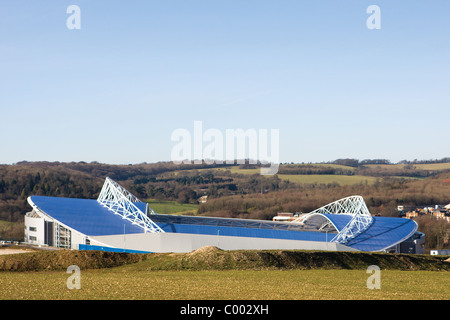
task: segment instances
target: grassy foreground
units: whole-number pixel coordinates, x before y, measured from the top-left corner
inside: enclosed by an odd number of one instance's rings
[[[213,247],[206,247],[186,254],[148,254],[150,255],[77,251],[35,252],[0,256],[0,277],[1,299],[24,300],[96,300],[100,299],[139,300],[297,300],[320,299],[345,300],[393,299],[398,300],[448,300],[450,296],[449,262],[445,261],[448,257],[417,255],[403,255],[294,251],[223,251]],[[380,266],[380,289],[367,289],[367,281],[371,275],[367,273],[367,267],[374,264]],[[72,274],[66,273],[66,267],[73,264],[80,266],[80,289],[68,289],[67,282]]]
[[[0,286],[3,292],[2,299],[41,299],[71,299],[168,300],[252,300],[303,300],[314,299],[353,300],[382,299],[409,300],[413,299],[430,300],[450,299],[450,282],[448,272],[424,271],[401,271],[387,270],[381,271],[381,289],[368,289],[366,284],[369,276],[364,270],[251,270],[216,271],[129,271],[119,268],[105,270],[92,270],[80,271],[81,289],[68,290],[66,282],[70,275],[63,272],[0,273]]]

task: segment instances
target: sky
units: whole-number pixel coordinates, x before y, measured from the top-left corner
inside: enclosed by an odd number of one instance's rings
[[[450,2],[446,0],[420,1],[345,0],[341,1],[261,0],[149,0],[145,1],[63,0],[16,0],[0,1],[0,163],[8,164],[23,161],[77,161],[125,164],[171,161],[171,153],[176,143],[170,138],[176,129],[185,129],[194,136],[194,121],[201,121],[203,130],[216,129],[225,134],[227,129],[279,130],[279,162],[326,162],[340,158],[371,159],[387,159],[391,161],[439,159],[450,156],[450,18]],[[369,29],[366,21],[373,15],[366,11],[371,4],[380,7],[380,29]],[[79,29],[68,29],[67,22],[73,21],[73,12],[66,12],[71,4],[80,7]]]

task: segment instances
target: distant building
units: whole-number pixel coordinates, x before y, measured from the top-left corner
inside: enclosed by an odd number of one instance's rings
[[[292,221],[296,219],[296,217],[294,217],[294,213],[291,213],[283,212],[281,213],[277,213],[277,216],[273,217],[273,221]]]
[[[208,202],[207,201],[207,197],[209,196],[205,195],[201,197],[198,199],[198,201],[200,204]]]
[[[433,255],[450,255],[450,250],[430,250],[430,254]]]
[[[406,212],[411,211],[415,209],[416,208],[412,206],[398,205],[397,207],[397,211],[398,211],[402,214]]]
[[[411,212],[407,212],[405,215],[406,218],[411,219],[415,218],[419,216],[419,212],[417,211],[409,211]]]
[[[446,221],[446,222],[450,223],[450,204],[445,206],[440,205],[430,206],[420,207],[413,209],[411,209],[405,213],[401,214],[406,218],[410,219],[414,219],[414,218],[426,215],[436,217],[437,219],[441,219]]]

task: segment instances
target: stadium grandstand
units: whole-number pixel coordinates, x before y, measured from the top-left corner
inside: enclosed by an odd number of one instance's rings
[[[29,196],[28,201],[33,210],[25,215],[25,242],[36,245],[81,250],[98,250],[128,252],[189,252],[204,246],[215,246],[224,250],[253,249],[288,249],[350,251],[374,251],[404,253],[424,253],[424,234],[417,232],[417,223],[409,219],[372,216],[361,196],[352,196],[336,201],[304,215],[291,222],[283,222],[260,220],[221,218],[159,214],[153,211],[147,203],[141,201],[128,191],[110,178],[106,178],[98,199],[77,199],[37,196]]]

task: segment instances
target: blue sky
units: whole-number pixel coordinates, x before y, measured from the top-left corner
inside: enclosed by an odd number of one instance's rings
[[[194,120],[202,121],[204,129],[280,129],[280,162],[320,162],[343,158],[385,158],[395,162],[405,159],[437,159],[450,156],[450,34],[450,1],[370,1],[230,0],[102,1],[60,0],[48,1],[17,0],[0,2],[0,163],[12,163],[20,161],[97,161],[105,163],[132,163],[169,161],[174,143],[171,139],[172,131],[181,128],[193,130]],[[366,27],[367,7],[374,4],[381,8],[381,30],[370,30]],[[81,8],[81,30],[70,30],[66,27],[67,7],[73,4]]]

